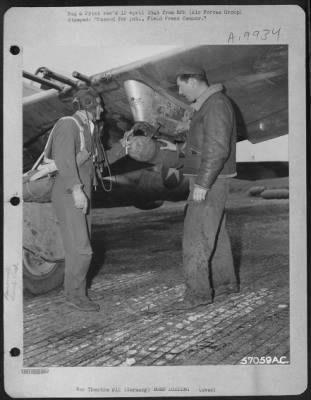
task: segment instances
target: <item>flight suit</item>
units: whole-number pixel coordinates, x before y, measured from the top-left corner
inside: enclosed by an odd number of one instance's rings
[[[72,118],[68,117],[63,118],[58,121],[54,128],[49,156],[55,161],[58,171],[52,191],[52,202],[55,213],[60,225],[60,230],[63,242],[65,253],[65,278],[64,283],[65,293],[67,298],[82,297],[86,295],[86,277],[92,258],[92,250],[90,241],[91,231],[91,219],[90,208],[85,215],[82,210],[76,208],[74,202],[72,194],[72,188],[76,185],[83,185],[83,190],[88,199],[89,206],[91,203],[91,193],[94,170],[93,164],[91,156],[92,152],[92,139],[89,124],[81,120],[77,114],[73,115],[83,127],[83,133],[85,144],[85,150],[83,155],[80,151],[80,131],[78,126]],[[82,156],[77,163],[77,158],[78,152]]]

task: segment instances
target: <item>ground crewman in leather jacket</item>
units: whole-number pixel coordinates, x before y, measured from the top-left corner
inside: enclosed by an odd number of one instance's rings
[[[222,84],[209,85],[206,79],[205,73],[202,69],[184,66],[176,73],[179,94],[185,97],[191,104],[194,110],[190,126],[185,155],[184,174],[189,176],[190,182],[190,191],[187,211],[184,223],[183,248],[183,264],[186,287],[183,301],[175,303],[174,307],[178,309],[189,309],[212,302],[214,295],[238,290],[230,241],[226,228],[225,206],[229,190],[230,178],[236,175],[236,124],[235,115],[231,102],[223,92]]]

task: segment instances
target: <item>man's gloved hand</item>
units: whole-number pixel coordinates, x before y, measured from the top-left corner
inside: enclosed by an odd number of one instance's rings
[[[163,139],[157,139],[157,141],[164,144],[166,146],[162,146],[161,145],[160,150],[164,150],[175,151],[177,150],[177,145],[167,140]]]
[[[72,189],[72,193],[74,201],[75,207],[82,210],[83,213],[86,214],[88,209],[88,201],[87,197],[83,191],[82,189],[82,185],[78,184],[79,185],[75,185]]]
[[[126,149],[126,154],[127,152],[130,141],[133,137],[133,128],[130,130],[125,132],[123,137],[120,141],[121,145]]]

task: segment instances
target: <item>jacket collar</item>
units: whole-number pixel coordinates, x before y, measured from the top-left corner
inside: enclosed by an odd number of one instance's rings
[[[209,86],[200,96],[195,102],[191,104],[191,106],[195,111],[199,111],[203,104],[208,98],[214,94],[223,90],[223,85],[221,84],[216,84]]]

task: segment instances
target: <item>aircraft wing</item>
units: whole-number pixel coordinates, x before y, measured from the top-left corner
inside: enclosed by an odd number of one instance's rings
[[[238,140],[248,140],[254,143],[283,135],[288,133],[288,50],[286,45],[203,45],[205,46],[184,47],[88,77],[80,74],[73,75],[79,79],[73,80],[46,70],[41,82],[41,90],[24,82],[23,124],[24,150],[24,170],[30,169],[42,150],[49,131],[58,118],[74,113],[72,99],[82,90],[100,94],[104,102],[105,116],[105,144],[109,147],[123,136],[124,132],[132,127],[134,122],[144,121],[150,124],[158,135],[176,142],[184,142],[191,117],[191,107],[179,96],[174,75],[177,69],[183,64],[204,67],[210,84],[220,82],[224,84],[227,93],[235,106],[238,124]],[[30,80],[37,80],[35,76],[30,76]]]
[[[108,115],[118,127],[127,127],[132,124],[133,120],[145,115],[160,133],[175,135],[178,140],[177,130],[178,121],[184,120],[185,124],[189,118],[190,108],[178,94],[177,86],[174,77],[176,71],[182,64],[204,67],[210,84],[220,82],[224,84],[227,93],[235,105],[238,123],[238,140],[247,139],[253,143],[288,134],[288,53],[287,46],[273,45],[260,45],[256,46],[240,45],[235,46],[227,45],[206,45],[188,48],[183,47],[175,51],[156,56],[92,76],[91,80],[96,88],[103,96]],[[148,88],[140,87],[140,83],[146,84]],[[147,92],[151,87],[153,91]],[[146,107],[145,112],[141,108]]]

